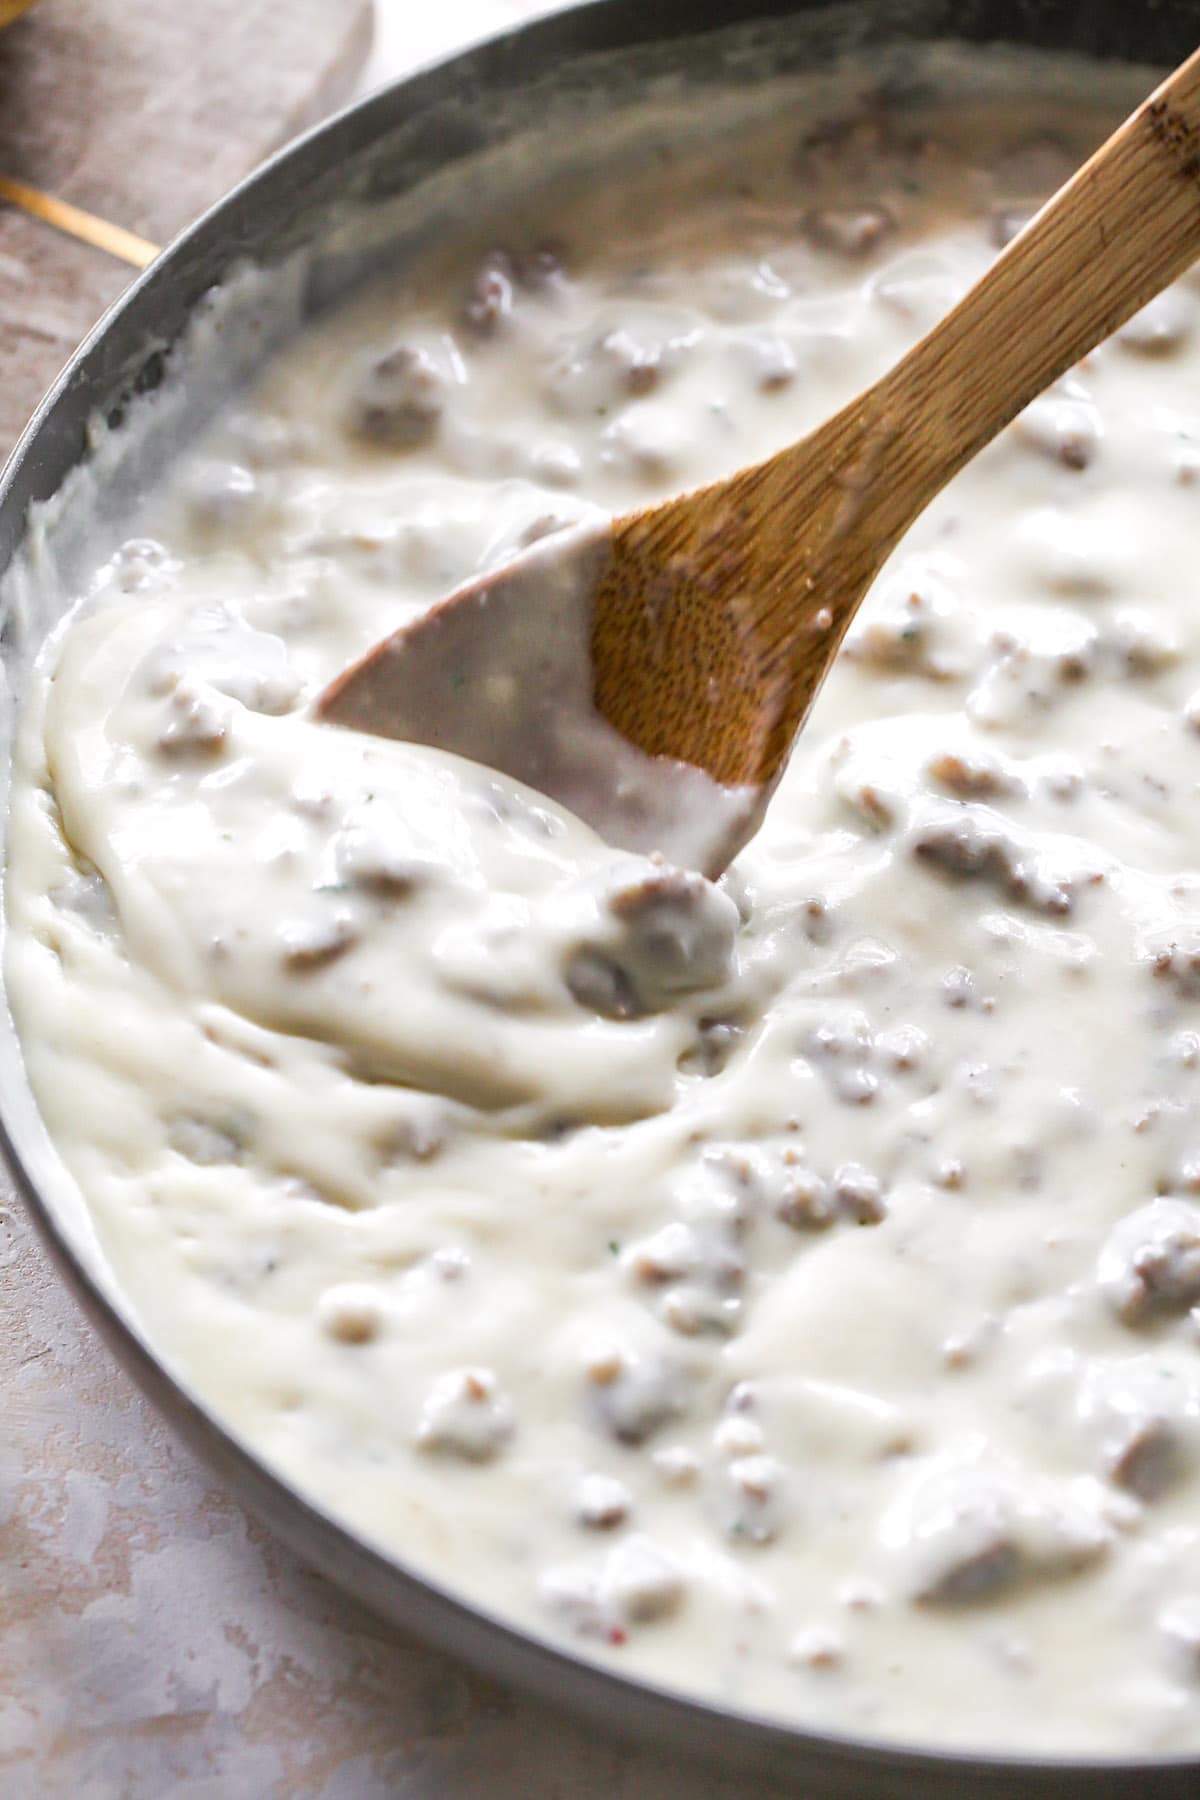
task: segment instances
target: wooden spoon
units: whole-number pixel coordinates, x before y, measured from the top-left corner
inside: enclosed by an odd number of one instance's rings
[[[883,378],[802,442],[728,479],[593,528],[564,533],[464,589],[376,648],[329,687],[318,704],[321,717],[373,733],[443,746],[504,770],[571,806],[614,843],[653,849],[715,875],[752,834],[848,627],[886,557],[942,487],[1034,398],[1185,270],[1200,254],[1200,50],[1151,97],[1019,234],[957,307]]]

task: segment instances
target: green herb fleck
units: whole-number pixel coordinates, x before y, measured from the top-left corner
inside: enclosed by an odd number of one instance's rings
[[[621,1246],[618,1240],[610,1240],[608,1244],[609,1253],[614,1257],[619,1255]]]
[[[467,679],[465,672],[458,670],[454,670],[450,676],[450,684],[451,690],[456,692],[460,691],[465,687]]]

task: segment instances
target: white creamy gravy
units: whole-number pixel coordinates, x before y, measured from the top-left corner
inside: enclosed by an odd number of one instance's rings
[[[619,1668],[786,1719],[911,1740],[1094,1751],[1200,1748],[1200,592],[1200,294],[1185,281],[1029,411],[931,510],[883,577],[818,705],[760,836],[719,886],[605,844],[558,805],[468,762],[315,724],[310,701],[342,666],[460,582],[551,527],[694,485],[786,443],[882,370],[979,272],[1007,227],[1116,121],[1011,104],[893,116],[879,106],[845,128],[768,120],[728,173],[698,158],[622,176],[546,217],[532,200],[497,237],[507,251],[380,289],[297,345],[171,478],[46,655],[24,718],[12,804],[7,981],[41,1108],[147,1330],[234,1427],[319,1501],[441,1581]]]

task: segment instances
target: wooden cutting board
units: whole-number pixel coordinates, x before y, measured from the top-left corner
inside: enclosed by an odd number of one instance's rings
[[[266,155],[348,95],[371,40],[371,0],[42,0],[0,36],[0,175],[47,192],[159,243],[167,241]],[[0,206],[0,463],[41,394],[87,329],[134,275],[130,267],[9,206]]]

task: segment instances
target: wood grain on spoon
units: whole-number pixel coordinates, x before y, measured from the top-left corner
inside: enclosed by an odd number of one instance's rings
[[[1200,257],[1200,55],[1198,51],[1152,96],[1022,231],[957,307],[880,381],[800,443],[728,479],[606,524],[588,543],[583,615],[590,628],[590,687],[595,712],[643,756],[690,765],[721,786],[769,796],[857,609],[898,540],[946,483],[1033,399]],[[546,585],[558,539],[527,558],[475,582],[378,647],[329,687],[318,705],[323,718],[383,735],[434,743],[495,765],[569,802],[612,840],[646,848],[645,836],[607,809],[602,771],[581,796],[578,779],[559,781],[547,692],[555,672],[539,657],[535,614],[519,618]],[[486,660],[494,626],[508,613],[507,713],[519,728],[494,733],[476,688],[454,704],[452,643]],[[710,846],[673,842],[669,815],[655,822],[663,851],[716,871],[757,828],[763,805],[742,807],[736,829],[723,819]],[[572,588],[566,547],[557,598]]]

